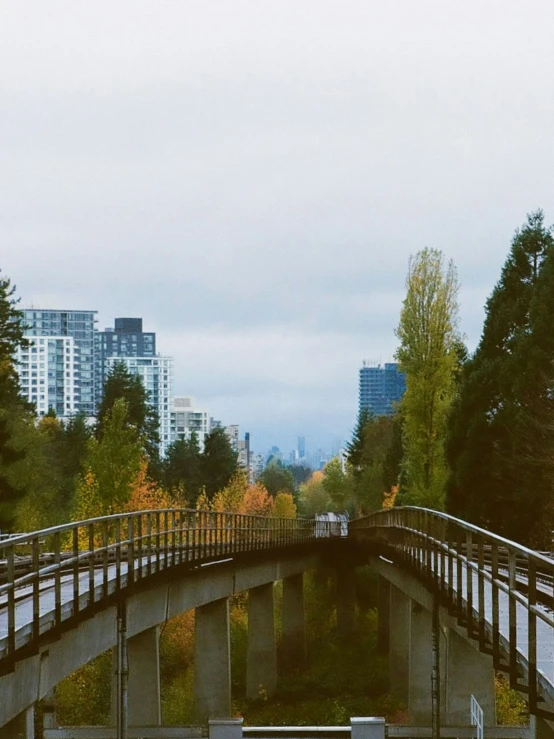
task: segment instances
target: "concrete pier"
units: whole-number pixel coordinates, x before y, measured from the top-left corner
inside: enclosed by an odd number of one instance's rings
[[[473,693],[483,711],[484,722],[486,726],[494,726],[496,722],[494,671],[491,657],[482,653],[465,639],[460,636],[452,629],[448,629],[448,643],[446,679],[445,717],[447,725],[463,725],[468,723],[470,718],[470,698]]]
[[[0,739],[34,739],[35,735],[34,726],[35,713],[33,705],[0,729]]]
[[[229,627],[229,605],[228,598],[223,598],[196,608],[195,613],[195,718],[204,725],[211,718],[231,718],[230,634]]]
[[[127,643],[129,672],[128,679],[128,713],[130,726],[154,726],[161,725],[160,667],[159,654],[159,626],[144,631],[129,639]]]
[[[247,698],[252,700],[264,696],[270,696],[275,693],[277,684],[277,667],[274,616],[274,610],[273,583],[250,589],[248,595],[248,634],[246,690]]]
[[[303,578],[303,573],[283,579],[282,612],[282,645],[283,665],[285,669],[306,666],[306,641]]]
[[[378,576],[378,609],[377,613],[378,617],[378,628],[377,643],[379,654],[388,654],[390,643],[390,615],[391,583],[382,576]]]
[[[348,636],[354,633],[356,625],[356,602],[355,589],[354,568],[350,565],[346,564],[338,568],[336,576],[337,580],[337,628],[340,634],[344,636]]]
[[[396,587],[391,585],[390,590],[389,666],[389,682],[391,691],[396,697],[407,705],[409,700],[409,665],[410,643],[411,613],[411,599]]]

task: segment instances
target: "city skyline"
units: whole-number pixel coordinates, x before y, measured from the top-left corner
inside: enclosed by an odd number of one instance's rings
[[[33,304],[32,306],[18,305],[23,317],[26,337],[31,337],[31,346],[17,350],[16,361],[24,364],[20,376],[24,396],[36,405],[38,415],[44,415],[51,406],[59,416],[71,416],[83,409],[91,417],[93,405],[99,404],[105,376],[120,361],[133,373],[138,373],[160,417],[161,452],[165,453],[171,435],[167,405],[178,399],[190,401],[192,393],[186,395],[175,392],[173,386],[173,360],[156,351],[156,332],[143,330],[144,317],[114,317],[109,327],[99,328],[98,309],[80,309],[52,308]],[[264,448],[279,447],[287,462],[293,450],[299,451],[300,439],[304,439],[305,460],[321,452],[329,456],[329,449],[317,443],[311,448],[305,444],[305,437],[289,432],[286,440],[276,439],[270,430],[259,443],[257,453],[265,455]],[[152,383],[151,373],[153,360],[157,364],[160,359],[171,363],[169,391],[158,390]],[[87,320],[86,345],[95,352],[88,361],[90,366],[81,367],[81,358],[77,356],[83,342],[75,339],[73,325],[80,327],[83,320]],[[58,363],[66,380],[67,389],[62,390],[61,400],[56,403],[55,391],[52,387],[52,401],[48,392],[48,373],[56,371]],[[81,403],[81,390],[74,387],[76,373],[80,380],[83,375],[90,376],[90,384],[94,381],[95,395]],[[55,356],[46,367],[38,361],[48,357],[48,353],[61,354],[58,362]],[[331,452],[341,447],[342,443],[336,436],[331,445]],[[31,352],[37,354],[37,364],[32,366]],[[290,447],[290,440],[295,436],[297,443],[295,447]],[[224,426],[233,425],[233,420],[226,419]],[[37,377],[39,367],[42,367],[43,378]],[[218,416],[217,410],[210,409],[213,418]],[[157,394],[163,392],[163,399],[158,401]],[[299,459],[304,459],[300,450]],[[270,445],[264,442],[270,438]]]

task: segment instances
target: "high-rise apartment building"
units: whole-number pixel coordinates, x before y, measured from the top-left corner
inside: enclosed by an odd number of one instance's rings
[[[103,331],[95,333],[95,384],[97,405],[101,401],[104,384],[110,364],[105,361],[113,357],[142,357],[146,358],[156,356],[156,336],[154,332],[142,332],[143,325],[142,318],[131,318],[121,317],[115,319],[113,328],[107,328]]]
[[[405,374],[399,372],[397,363],[385,363],[384,366],[364,361],[359,373],[359,411],[365,409],[377,416],[393,415],[395,404],[401,400],[406,388]]]
[[[91,417],[95,412],[94,355],[94,329],[96,311],[80,310],[68,311],[32,308],[22,310],[26,337],[31,345],[26,349],[19,348],[16,357],[23,395],[36,405],[39,415],[44,415],[51,407],[60,416],[69,416],[80,411]]]
[[[171,427],[171,441],[182,440],[189,440],[194,432],[199,442],[200,449],[203,450],[205,437],[210,431],[210,416],[208,411],[200,409],[194,406],[193,398],[184,396],[176,396],[173,400],[170,423]]]
[[[131,374],[139,376],[148,394],[149,401],[159,416],[160,454],[164,456],[172,440],[171,431],[171,416],[173,397],[173,358],[158,355],[153,357],[125,357],[111,356],[104,359],[106,375],[113,366],[119,363],[123,363]]]
[[[38,416],[45,416],[51,408],[58,417],[67,417],[79,412],[79,395],[77,391],[77,369],[78,365],[74,338],[69,336],[49,337],[37,337],[29,336],[27,347],[17,347],[15,359],[19,374],[21,393],[26,400],[35,405]]]

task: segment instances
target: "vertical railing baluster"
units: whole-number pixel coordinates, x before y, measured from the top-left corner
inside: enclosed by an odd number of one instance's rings
[[[462,529],[457,526],[456,539],[456,547],[457,551],[456,556],[456,579],[457,601],[457,615],[458,621],[464,620],[463,609],[463,573],[462,550]]]
[[[517,682],[517,604],[515,594],[517,590],[516,571],[516,556],[515,551],[508,549],[508,584],[509,590],[508,594],[509,598],[509,655],[510,677],[510,686],[515,689]]]
[[[134,519],[132,515],[128,515],[127,526],[127,565],[128,569],[127,576],[127,581],[128,585],[133,584],[135,579],[134,574],[135,565],[134,548]]]
[[[146,515],[146,535],[147,557],[147,573],[149,577],[152,573],[152,514],[150,510]]]
[[[536,562],[532,556],[528,558],[527,566],[528,572],[528,649],[529,671],[529,710],[532,715],[536,712],[538,695],[537,694],[537,640],[536,617],[535,609],[537,600],[536,575]]]
[[[61,553],[60,532],[56,531],[54,535],[54,560],[56,567],[54,575],[55,605],[55,625],[58,630],[61,626]]]
[[[38,534],[33,536],[31,544],[32,546],[32,553],[33,583],[33,620],[32,631],[34,640],[38,640],[40,633],[40,564],[39,541]]]
[[[474,632],[473,625],[473,570],[471,566],[473,559],[473,540],[471,531],[466,531],[466,587],[467,617],[467,628],[468,634],[471,638]]]
[[[479,645],[482,650],[486,645],[485,616],[485,592],[484,561],[484,549],[483,538],[480,534],[477,541],[478,551],[478,617],[479,621],[478,625],[479,635]]]
[[[89,592],[88,605],[93,605],[95,598],[95,554],[94,531],[94,524],[89,522],[88,527],[88,568]]]
[[[7,576],[8,592],[7,596],[8,608],[8,640],[7,649],[8,657],[14,656],[15,648],[16,616],[15,611],[15,554],[13,545],[8,545],[6,554],[7,558]]]
[[[177,543],[176,516],[176,512],[175,509],[170,510],[171,528],[172,536],[171,534],[172,546],[171,544],[172,551],[171,564],[173,567],[176,563]]]
[[[73,562],[72,566],[73,584],[73,615],[77,615],[79,612],[80,602],[79,563],[79,528],[76,524],[72,530],[72,556]]]
[[[161,566],[161,551],[160,553],[161,545],[161,536],[160,529],[161,525],[160,520],[160,512],[156,511],[155,515],[156,527],[155,542],[156,540],[156,573],[160,572]]]
[[[136,576],[135,578],[138,582],[142,577],[143,571],[142,567],[143,547],[143,535],[142,516],[139,512],[135,519],[136,523],[136,548],[135,552],[136,558]]]
[[[115,520],[115,557],[116,579],[116,592],[119,592],[121,588],[121,520],[119,516]]]
[[[109,574],[108,570],[109,566],[109,552],[108,547],[109,541],[108,520],[104,519],[102,523],[103,549],[103,597],[108,598],[108,586]]]
[[[499,620],[499,597],[498,580],[499,576],[498,565],[498,544],[494,541],[491,542],[491,571],[492,619],[492,639],[493,661],[495,667],[498,668],[500,661],[500,643]]]
[[[164,568],[168,568],[169,548],[169,517],[167,509],[163,514],[164,524]]]

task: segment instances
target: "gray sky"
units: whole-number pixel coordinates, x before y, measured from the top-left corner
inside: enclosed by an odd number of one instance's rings
[[[554,2],[533,0],[398,1],[339,0],[117,0],[4,0],[0,6],[0,267],[17,285],[24,306],[98,309],[101,329],[119,315],[143,316],[146,330],[157,330],[159,351],[175,356],[175,392],[192,395],[215,416],[253,433],[253,446],[261,452],[274,442],[288,452],[303,433],[310,449],[349,437],[356,418],[358,371],[362,358],[391,359],[409,255],[426,246],[438,247],[455,260],[461,281],[461,326],[472,349],[479,337],[485,300],[498,277],[514,230],[528,211],[541,206],[552,221],[552,179],[554,171]]]

